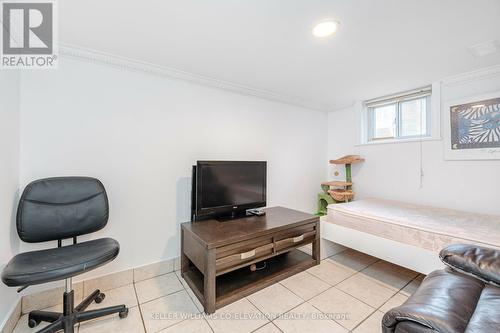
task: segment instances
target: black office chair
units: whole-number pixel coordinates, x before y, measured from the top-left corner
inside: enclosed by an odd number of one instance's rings
[[[30,285],[40,284],[65,279],[65,291],[63,295],[63,313],[43,311],[33,311],[29,313],[28,323],[31,328],[43,321],[52,323],[37,332],[46,333],[62,330],[67,333],[73,333],[75,324],[84,321],[116,313],[123,319],[128,315],[128,308],[124,305],[114,306],[96,310],[84,311],[93,301],[100,304],[106,295],[97,290],[84,299],[78,306],[74,307],[74,292],[72,288],[72,277],[90,271],[115,259],[119,252],[119,242],[110,238],[103,238],[77,243],[77,236],[94,232],[101,229],[107,224],[109,211],[107,195],[103,184],[97,179],[85,177],[59,177],[34,181],[25,188],[20,200],[17,213],[17,231],[20,238],[26,242],[33,243],[57,240],[58,248],[21,253],[12,258],[2,272],[2,281],[8,286],[21,286],[18,292]],[[73,245],[62,246],[62,239],[73,239]]]

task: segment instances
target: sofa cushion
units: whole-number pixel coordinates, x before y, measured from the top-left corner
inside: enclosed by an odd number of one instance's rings
[[[398,324],[396,329],[393,333],[435,333],[437,332],[432,329],[428,328],[416,323],[407,321],[406,322],[402,322]]]
[[[465,333],[500,332],[500,288],[487,285],[484,289],[477,304],[474,314],[470,320]]]
[[[488,248],[463,244],[453,244],[441,250],[439,256],[443,263],[453,269],[462,273],[473,276],[485,282],[492,284],[496,286],[500,286],[500,251]]]
[[[437,332],[458,333],[465,333],[471,319],[475,321],[474,315],[477,307],[480,302],[485,286],[483,282],[472,277],[448,270],[433,271],[426,277],[419,288],[404,304],[389,311],[385,314],[382,321],[383,331],[387,333],[398,332],[397,327],[399,323],[411,322],[413,327],[423,328],[414,332],[424,332],[428,330]],[[491,301],[489,296],[485,295],[484,302],[480,305],[488,307]],[[478,317],[478,322],[482,317]]]

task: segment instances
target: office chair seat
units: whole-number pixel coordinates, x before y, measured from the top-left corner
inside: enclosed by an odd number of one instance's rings
[[[21,253],[11,259],[2,272],[2,281],[8,286],[25,286],[39,284],[68,278],[92,270],[113,260],[118,255],[120,247],[116,240],[109,238],[102,238],[71,245],[65,246],[57,248]]]

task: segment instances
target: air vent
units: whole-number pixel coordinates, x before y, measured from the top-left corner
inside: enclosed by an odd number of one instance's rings
[[[496,40],[493,40],[481,43],[468,47],[468,49],[474,57],[482,57],[486,56],[500,52],[500,41]]]

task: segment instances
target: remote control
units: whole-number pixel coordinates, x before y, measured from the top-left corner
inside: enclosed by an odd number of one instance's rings
[[[265,215],[265,211],[263,209],[259,209],[257,208],[255,209],[251,209],[247,210],[248,213],[254,215],[258,216],[262,216]]]

